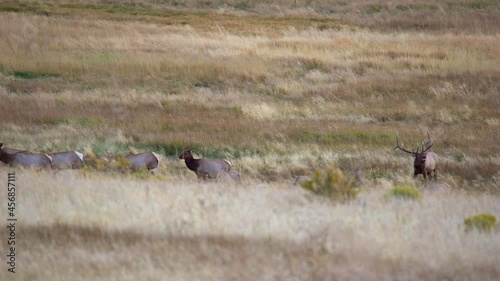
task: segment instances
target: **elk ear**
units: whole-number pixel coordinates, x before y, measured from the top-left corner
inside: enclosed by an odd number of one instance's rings
[[[0,148],[2,148],[4,144],[2,143],[0,143]]]

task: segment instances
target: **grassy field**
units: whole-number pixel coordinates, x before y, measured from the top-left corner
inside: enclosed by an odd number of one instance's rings
[[[195,279],[294,280],[338,279],[373,280],[430,279],[494,280],[500,277],[498,233],[464,233],[463,219],[484,211],[499,216],[500,160],[500,3],[493,0],[429,1],[388,1],[224,0],[2,1],[1,1],[0,6],[0,102],[0,141],[8,146],[43,152],[74,150],[100,155],[125,154],[130,150],[158,152],[163,158],[159,176],[124,175],[86,169],[72,173],[19,171],[22,251],[19,279],[64,280],[76,271],[82,280],[141,279],[161,280],[166,274],[177,280]],[[313,173],[332,163],[348,174],[358,173],[362,190],[357,201],[340,205],[290,187],[293,176]],[[200,183],[177,157],[186,145],[195,149],[196,156],[228,158],[244,180],[239,187]],[[394,149],[397,134],[408,149],[426,140],[427,129],[435,141],[432,150],[439,154],[438,181],[430,184],[413,177],[413,158]],[[385,193],[395,185],[409,185],[424,189],[424,198],[417,202],[383,200]],[[40,259],[47,253],[54,253],[54,259]],[[0,167],[1,178],[10,170]]]
[[[366,189],[350,204],[336,204],[285,184],[260,185],[247,183],[244,187],[224,186],[208,183],[194,183],[150,181],[141,181],[120,177],[112,178],[95,175],[87,177],[71,173],[36,173],[19,170],[16,174],[19,221],[23,223],[18,227],[18,272],[13,280],[163,280],[328,280],[337,279],[360,280],[497,280],[500,275],[499,241],[500,231],[486,233],[465,231],[464,218],[485,211],[499,215],[500,205],[496,196],[428,189],[424,190],[423,198],[415,201],[387,198],[387,187]],[[0,169],[2,182],[6,181],[7,169]]]

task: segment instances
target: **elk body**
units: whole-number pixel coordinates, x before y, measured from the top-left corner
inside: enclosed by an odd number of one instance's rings
[[[218,177],[227,173],[231,176],[231,178],[238,177],[239,179],[239,173],[236,177],[236,173],[230,173],[231,165],[229,161],[220,159],[204,159],[206,158],[195,159],[192,154],[192,149],[185,149],[181,155],[179,155],[179,159],[184,159],[187,167],[191,170],[196,173],[197,177],[205,180],[208,178],[213,179],[217,179]]]
[[[397,145],[394,149],[398,148],[403,151],[410,154],[415,158],[414,163],[414,177],[420,174],[422,174],[425,180],[428,175],[430,179],[431,173],[434,172],[434,178],[437,179],[437,174],[436,167],[438,163],[438,155],[433,152],[426,152],[432,147],[433,143],[428,131],[427,133],[428,137],[428,142],[422,148],[420,152],[419,151],[420,146],[418,147],[416,152],[407,150],[400,144],[398,138],[397,134]]]
[[[66,151],[68,152],[63,152],[51,153],[47,154],[52,158],[52,166],[53,168],[64,169],[81,169],[83,165],[83,154],[79,152],[75,151]]]
[[[152,172],[152,173],[156,173],[158,167],[160,162],[160,158],[159,155],[153,152],[144,152],[146,153],[133,154],[129,154],[123,157],[125,157],[129,163],[129,168],[135,171],[141,169],[145,168]]]
[[[28,151],[8,148],[4,148],[3,143],[0,143],[0,161],[8,165],[16,167],[18,166],[27,168],[48,169],[52,168],[52,160],[50,156],[46,154],[40,154],[32,153]]]

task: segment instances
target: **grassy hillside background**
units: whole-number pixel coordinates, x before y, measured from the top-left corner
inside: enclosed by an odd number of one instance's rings
[[[196,278],[219,280],[223,274],[250,281],[259,268],[270,273],[262,279],[322,279],[352,276],[357,279],[393,277],[397,279],[473,279],[493,280],[499,277],[498,234],[464,233],[463,218],[484,211],[500,216],[498,200],[500,176],[500,2],[492,0],[427,1],[370,1],[243,0],[32,1],[1,1],[0,13],[0,141],[8,146],[43,152],[74,150],[100,155],[125,154],[131,150],[157,152],[164,158],[159,176],[109,174],[90,170],[53,174],[20,171],[24,247],[30,255],[23,257],[22,264],[34,264],[20,275],[22,280],[37,276],[48,279],[52,268],[43,262],[33,263],[45,252],[55,252],[54,263],[64,263],[59,254],[70,248],[68,264],[52,280],[64,280],[69,272],[79,271],[85,279],[161,279],[167,273],[180,280]],[[361,176],[363,190],[354,204],[338,205],[289,186],[294,175],[309,174],[332,163],[346,173]],[[176,157],[186,145],[195,148],[196,156],[228,158],[243,178],[243,186],[229,187],[198,183],[194,174]],[[438,181],[427,186],[421,177],[413,180],[413,158],[394,149],[397,133],[408,150],[426,139],[426,129],[434,139],[433,151],[439,154]],[[385,192],[395,185],[410,185],[426,190],[420,203],[383,200]],[[337,264],[284,277],[282,269],[308,266],[319,258],[322,264]],[[129,266],[136,255],[142,270],[134,271]],[[226,261],[235,261],[236,267],[223,267]],[[245,253],[241,261],[234,258],[239,250]],[[356,260],[364,270],[358,271],[351,261]],[[176,261],[168,255],[175,253],[183,256]],[[192,276],[189,270],[197,265],[201,266]],[[6,178],[7,167],[1,167],[1,176]],[[175,208],[177,202],[185,202],[181,210]],[[137,248],[121,249],[132,242]],[[201,205],[199,213],[188,207]],[[124,265],[130,269],[116,273]]]
[[[400,152],[393,152],[396,131],[409,149],[426,139],[425,130],[429,129],[435,141],[434,150],[442,156],[441,172],[456,187],[496,183],[498,179],[500,142],[499,59],[499,38],[496,31],[499,8],[496,2],[455,1],[438,5],[423,1],[395,7],[359,1],[350,4],[315,1],[260,1],[205,1],[203,5],[195,1],[105,1],[56,1],[50,2],[25,1],[0,3],[1,19],[0,67],[1,123],[0,137],[6,145],[39,151],[78,150],[92,149],[95,153],[125,153],[131,145],[140,151],[153,150],[171,159],[185,146],[195,147],[204,157],[225,157],[234,161],[244,176],[265,181],[278,181],[309,172],[334,159],[362,170],[368,179],[392,178],[411,173],[411,158]],[[419,15],[425,11],[445,23],[434,28],[421,29],[399,24],[397,20],[415,17],[413,27],[424,22]],[[448,17],[479,21],[479,25],[456,30]],[[375,28],[381,16],[393,25]],[[175,163],[166,161],[166,171],[174,170]],[[374,23],[360,24],[361,17]],[[363,17],[350,15],[364,10]]]

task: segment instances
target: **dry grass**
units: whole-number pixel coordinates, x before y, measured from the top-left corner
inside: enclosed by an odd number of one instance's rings
[[[168,3],[158,10],[151,8],[152,3],[143,1],[130,6],[52,2],[46,3],[3,3],[0,7],[17,13],[1,13],[0,35],[8,40],[0,41],[0,138],[8,145],[43,151],[92,148],[96,153],[124,152],[131,145],[143,150],[154,150],[171,158],[186,145],[197,146],[205,156],[227,157],[240,162],[242,170],[250,177],[266,181],[285,180],[298,173],[309,173],[323,166],[321,154],[338,153],[340,159],[350,158],[347,154],[371,156],[355,159],[364,174],[394,177],[394,170],[400,170],[399,165],[412,166],[410,161],[385,166],[387,151],[393,147],[396,130],[410,144],[422,140],[424,130],[429,128],[435,140],[435,149],[444,159],[443,174],[454,178],[452,185],[471,184],[479,178],[488,181],[488,186],[496,186],[500,144],[497,129],[500,121],[498,93],[500,44],[498,35],[453,33],[441,34],[408,31],[389,33],[365,30],[354,26],[339,28],[322,28],[316,23],[331,20],[316,14],[314,19],[298,14],[275,18],[254,12],[250,15],[188,10],[172,12]],[[479,160],[473,164],[457,161],[466,155]],[[303,155],[293,160],[275,160],[288,155]],[[244,28],[233,26],[235,16]],[[39,11],[48,8],[53,12],[47,16]],[[219,26],[215,31],[207,26]],[[165,18],[173,21],[165,25]],[[217,20],[215,25],[205,24]]]
[[[23,268],[18,279],[66,280],[71,275],[82,279],[103,280],[162,279],[165,275],[177,280],[268,279],[439,280],[498,280],[498,230],[488,234],[464,232],[463,219],[484,211],[499,217],[500,149],[500,67],[499,6],[495,1],[462,0],[439,4],[426,0],[397,2],[356,0],[347,2],[319,1],[96,1],[12,1],[0,3],[0,47],[0,141],[8,146],[46,152],[67,150],[92,151],[100,157],[131,150],[159,152],[163,158],[159,176],[85,170],[78,172],[40,173],[19,170],[20,233]],[[347,174],[359,176],[364,190],[350,204],[335,204],[288,187],[294,175],[310,174],[332,164]],[[197,156],[229,159],[243,178],[243,186],[231,187],[195,182],[196,176],[176,157],[184,146],[195,147]],[[429,183],[413,176],[411,156],[394,151],[396,131],[408,149],[424,140],[427,128],[435,141],[432,150],[439,154],[438,181]],[[425,195],[418,203],[387,200],[385,195],[394,185],[419,187]]]
[[[357,280],[374,280],[427,279],[496,280],[500,275],[498,255],[500,248],[498,231],[487,233],[465,231],[464,218],[480,212],[487,212],[499,216],[498,197],[425,189],[423,198],[417,202],[385,198],[390,186],[364,190],[350,204],[337,204],[319,197],[308,195],[299,188],[279,185],[257,185],[249,183],[239,187],[220,186],[213,184],[146,181],[133,181],[119,177],[93,175],[88,179],[77,173],[39,173],[18,170],[16,174],[18,187],[17,197],[19,220],[19,269],[16,275],[17,280],[27,280],[35,277],[39,280],[66,280],[70,276],[76,280],[132,280],[141,279],[160,280],[167,276],[175,280],[197,279],[214,280],[233,278],[244,280],[264,279],[269,280],[311,280],[339,278]],[[1,180],[6,181],[7,169],[0,169]]]
[[[498,34],[500,4],[494,0],[463,0],[440,2],[429,0],[403,0],[396,3],[384,0],[329,1],[323,0],[242,0],[208,0],[202,1],[182,0],[169,0],[161,1],[149,0],[105,1],[99,0],[83,1],[47,1],[27,0],[32,5],[20,5],[15,2],[2,5],[2,10],[24,12],[46,15],[62,15],[66,16],[77,15],[96,18],[104,16],[115,20],[126,21],[131,14],[142,21],[155,22],[170,25],[189,25],[204,29],[216,29],[221,27],[239,32],[249,32],[253,33],[272,32],[277,23],[281,27],[289,25],[300,27],[313,23],[315,27],[322,29],[336,28],[339,24],[332,24],[332,19],[371,29],[386,31],[422,31],[435,33]],[[200,16],[210,19],[213,24],[207,25],[203,19],[199,20]],[[252,20],[244,22],[240,21],[241,16],[246,16]],[[277,20],[268,21],[269,16]]]

